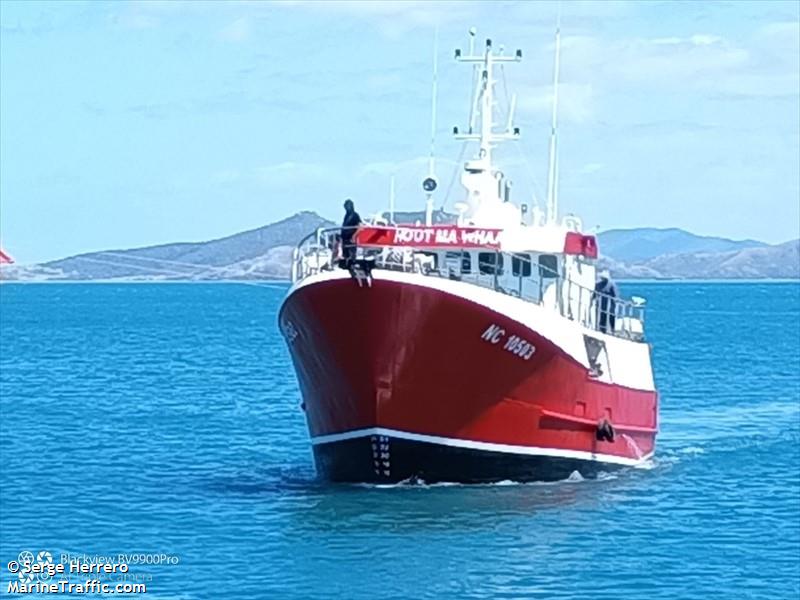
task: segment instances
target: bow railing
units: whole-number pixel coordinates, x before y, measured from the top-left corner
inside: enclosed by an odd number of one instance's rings
[[[529,253],[511,253],[489,248],[480,250],[477,268],[462,249],[398,247],[357,247],[354,240],[342,240],[343,227],[318,230],[304,238],[293,251],[292,279],[295,283],[320,272],[349,267],[347,257],[355,262],[366,261],[375,269],[406,272],[459,281],[483,287],[555,310],[561,315],[590,329],[637,341],[644,340],[645,307],[643,299],[634,297],[629,300],[591,289],[559,274],[555,269],[533,262]]]

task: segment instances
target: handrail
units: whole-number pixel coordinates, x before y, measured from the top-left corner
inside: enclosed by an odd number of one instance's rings
[[[619,337],[641,341],[644,337],[644,305],[597,291],[564,277],[546,265],[533,261],[528,252],[512,253],[490,248],[478,249],[481,254],[493,253],[495,257],[491,263],[480,262],[465,269],[464,248],[440,249],[445,252],[443,264],[437,264],[431,255],[435,250],[402,246],[392,247],[357,247],[359,257],[371,260],[375,269],[394,270],[458,280],[477,285],[542,306],[549,305],[565,317],[591,329]],[[358,227],[337,227],[333,228],[320,228],[304,237],[293,252],[292,278],[295,282],[322,271],[336,268],[342,231]],[[516,270],[518,274],[514,275],[514,260],[520,261]],[[509,283],[515,284],[513,288],[503,286]]]

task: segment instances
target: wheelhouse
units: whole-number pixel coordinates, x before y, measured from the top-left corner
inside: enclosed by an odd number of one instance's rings
[[[349,265],[342,259],[339,244],[341,229],[322,229],[303,240],[295,251],[292,274],[293,281],[297,282],[317,273],[338,268],[348,269],[354,277],[364,275],[369,278],[373,270],[389,270],[445,279],[489,289],[551,310],[593,329],[599,329],[598,309],[613,311],[614,326],[606,333],[638,341],[643,340],[644,300],[636,298],[628,301],[618,298],[602,299],[603,295],[595,291],[597,245],[593,237],[566,230],[555,235],[550,227],[537,237],[535,229],[522,239],[509,232],[460,227],[443,227],[367,225],[359,227],[353,239],[357,246],[356,259]]]

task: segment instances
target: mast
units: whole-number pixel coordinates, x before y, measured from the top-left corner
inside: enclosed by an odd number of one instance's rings
[[[458,127],[454,127],[453,131],[455,139],[478,142],[478,153],[474,158],[466,163],[461,183],[467,188],[468,197],[465,207],[466,213],[462,216],[469,218],[476,215],[481,204],[502,202],[502,196],[498,182],[502,180],[502,174],[494,171],[491,160],[494,147],[500,142],[519,139],[520,133],[519,128],[513,126],[513,112],[515,101],[513,100],[505,131],[495,131],[494,111],[495,107],[494,87],[496,82],[494,76],[496,63],[519,62],[522,58],[522,50],[517,50],[513,56],[504,56],[502,48],[498,54],[494,51],[491,39],[487,39],[483,53],[477,52],[474,47],[474,39],[476,31],[473,27],[470,31],[470,50],[468,55],[464,56],[459,48],[455,50],[456,61],[472,64],[477,75],[473,95],[473,101],[470,113],[470,121],[467,133],[460,133]]]
[[[491,44],[491,40],[487,39],[486,43],[484,69],[482,73],[481,116],[480,139],[480,149],[479,156],[485,159],[487,164],[491,164],[491,139],[493,120],[494,93],[493,64],[493,58]]]
[[[558,92],[560,61],[560,23],[561,19],[559,6],[559,11],[555,36],[554,78],[553,87],[553,98],[551,130],[549,153],[548,184],[548,189],[546,215],[546,219],[547,223],[555,223],[558,217],[557,213],[558,209],[557,196],[558,174],[557,165],[558,161],[557,148],[557,126]]]
[[[394,224],[395,200],[395,176],[396,175],[392,174],[390,180],[390,185],[389,208],[389,220],[390,224]]]
[[[435,174],[435,141],[437,109],[438,75],[438,25],[435,30],[434,38],[433,61],[431,123],[431,132],[428,175],[423,183],[423,187],[426,192],[426,205],[425,218],[427,227],[432,225],[433,203],[433,193],[437,186]]]

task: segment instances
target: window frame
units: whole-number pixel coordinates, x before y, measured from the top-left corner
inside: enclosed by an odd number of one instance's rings
[[[515,277],[530,277],[532,273],[532,268],[533,260],[530,253],[512,253],[512,275]]]
[[[504,265],[503,254],[493,251],[491,252],[478,252],[478,274],[483,275],[502,275],[504,272]],[[493,258],[490,262],[485,260],[486,256],[491,256]]]
[[[553,279],[559,279],[559,271],[558,269],[559,265],[558,256],[553,254],[539,254],[537,262],[540,280]],[[553,269],[550,265],[544,264],[542,259],[553,259],[554,263]]]
[[[449,265],[457,261],[459,262],[459,273],[466,275],[471,274],[472,270],[472,258],[471,253],[465,250],[460,251],[456,250],[445,251],[444,261],[445,259],[445,264]]]

